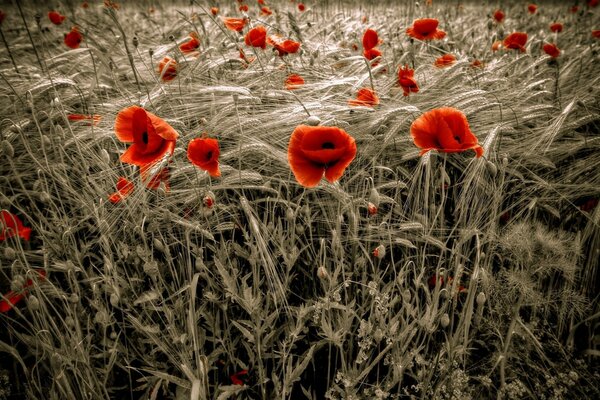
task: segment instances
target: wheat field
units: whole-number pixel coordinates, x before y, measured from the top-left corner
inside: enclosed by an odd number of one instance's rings
[[[1,3],[0,88],[0,229],[0,399],[554,399],[600,398],[600,316],[598,284],[600,249],[600,9],[595,2],[538,2],[536,10],[526,2],[283,1],[53,1],[49,3],[15,0]],[[440,22],[432,31],[416,22],[427,17]],[[453,115],[452,120],[432,119],[440,109]],[[512,44],[514,32],[527,33],[525,42]],[[469,125],[459,129],[454,123],[464,116]]]

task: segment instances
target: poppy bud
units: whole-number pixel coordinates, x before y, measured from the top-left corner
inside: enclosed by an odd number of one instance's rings
[[[132,39],[133,46],[137,48],[139,44],[139,40],[137,36],[134,36]]]
[[[317,270],[317,276],[321,279],[323,280],[328,278],[329,276],[328,272],[324,266],[320,266]]]
[[[1,145],[2,151],[8,158],[13,158],[14,156],[14,149],[12,145],[5,139],[4,141],[3,139]]]
[[[108,326],[110,323],[110,317],[108,314],[105,310],[100,310],[95,314],[94,319],[94,323],[96,323],[102,326]]]
[[[321,121],[319,117],[314,115],[309,117],[308,118],[306,121],[306,125],[312,126],[316,126],[320,124]]]
[[[107,150],[105,149],[101,149],[100,154],[100,156],[102,160],[105,164],[109,164],[110,162],[110,156]]]
[[[377,328],[373,334],[373,338],[375,342],[376,343],[380,343],[383,338],[383,333],[381,329],[379,328]]]
[[[23,287],[25,283],[25,278],[21,275],[16,275],[11,282],[11,290],[17,292],[15,291],[20,291]]]
[[[42,135],[42,141],[44,145],[45,146],[49,146],[51,145],[51,141],[49,137],[47,136],[49,135]]]
[[[483,306],[486,300],[486,296],[484,292],[480,292],[477,296],[476,298],[476,302],[479,307]]]
[[[120,299],[119,295],[116,293],[112,293],[110,296],[110,303],[113,307],[117,307],[119,303]]]
[[[69,297],[69,302],[73,303],[71,304],[76,304],[80,301],[80,297],[75,293],[72,293]]]
[[[375,188],[372,188],[370,194],[369,198],[369,202],[373,203],[376,207],[378,207],[380,203],[380,196],[378,192]]]
[[[163,243],[158,239],[154,239],[153,244],[155,249],[161,252],[165,252],[165,248]]]
[[[195,267],[196,271],[200,272],[201,271],[205,269],[206,269],[206,267],[203,261],[200,257],[197,257],[195,261]]]
[[[449,315],[446,313],[444,313],[441,318],[440,321],[440,325],[444,328],[448,327],[448,326],[450,322]]]
[[[28,308],[32,311],[34,311],[39,310],[40,306],[40,303],[38,299],[35,295],[34,296],[33,294],[29,296],[27,303]]]
[[[288,207],[286,211],[286,219],[290,222],[292,222],[293,221],[295,216],[294,211],[291,207]]]
[[[405,289],[402,293],[402,297],[403,301],[407,303],[411,301],[412,295],[410,289]]]
[[[67,316],[65,319],[65,324],[70,327],[73,327],[75,325],[75,321],[71,316]]]
[[[39,200],[44,203],[48,203],[51,201],[51,197],[50,196],[46,191],[41,191],[39,195]]]
[[[367,206],[368,214],[370,216],[376,215],[378,211],[378,207],[374,204],[370,202],[369,202]]]
[[[113,330],[110,334],[110,338],[113,340],[115,340],[117,337],[117,333],[114,331]]]
[[[207,208],[212,208],[215,202],[214,194],[212,192],[208,192],[203,199],[203,205]]]
[[[486,163],[486,167],[492,178],[495,178],[497,174],[497,169],[496,165],[492,162],[488,160]]]
[[[384,245],[382,244],[375,248],[375,249],[373,252],[373,256],[381,260],[382,259],[385,257],[386,250]]]
[[[143,271],[148,275],[151,277],[155,277],[159,275],[159,270],[158,265],[156,261],[148,261],[144,263],[143,267]]]
[[[487,25],[488,30],[491,30],[493,27],[493,22],[490,20],[488,20]]]

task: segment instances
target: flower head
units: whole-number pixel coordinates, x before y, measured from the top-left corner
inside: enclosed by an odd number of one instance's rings
[[[518,49],[522,52],[525,52],[525,45],[527,41],[528,37],[527,33],[521,32],[514,32],[505,38],[503,42],[504,47],[508,49]]]
[[[220,154],[219,144],[218,140],[210,138],[196,138],[189,143],[187,153],[188,158],[193,164],[206,171],[213,177],[218,177],[222,174],[220,172],[218,159]]]
[[[422,40],[443,39],[447,34],[443,31],[438,29],[439,21],[433,18],[426,18],[424,19],[418,19],[414,21],[412,27],[407,28],[406,33],[410,36],[416,39]]]
[[[125,177],[119,177],[116,185],[117,191],[109,196],[108,198],[111,203],[116,204],[126,198],[134,189],[134,184]]]
[[[305,83],[304,79],[299,75],[295,74],[290,74],[285,81],[285,85],[287,90],[293,90],[297,89]]]
[[[531,14],[535,14],[537,11],[537,5],[533,4],[529,4],[527,8],[529,13]]]
[[[494,12],[493,16],[494,20],[499,23],[502,23],[505,17],[505,15],[503,11],[499,9],[498,9]]]
[[[2,210],[0,213],[0,241],[3,241],[14,236],[18,236],[29,242],[31,233],[31,228],[25,227],[22,221],[18,216],[13,214],[6,210]]]
[[[155,115],[138,106],[131,106],[121,111],[117,116],[115,123],[115,132],[117,137],[121,142],[128,143],[133,143],[122,155],[120,159],[122,162],[140,166],[149,164],[153,164],[160,160],[166,155],[171,155],[174,151],[176,139],[180,136],[168,123]]]
[[[420,155],[434,149],[444,153],[461,152],[471,149],[476,152],[477,157],[482,157],[484,150],[478,143],[477,137],[472,133],[465,115],[460,111],[456,109],[448,107],[442,107],[427,112],[422,115],[413,122],[410,129],[410,133],[416,146],[422,149]]]
[[[241,32],[244,28],[247,22],[247,18],[238,18],[222,17],[222,20],[227,29],[228,29],[232,31]]]
[[[362,88],[358,91],[356,99],[351,99],[348,101],[349,105],[354,106],[361,106],[372,107],[379,104],[379,100],[377,96],[374,91],[368,88]]]
[[[316,187],[324,175],[327,180],[332,183],[342,176],[345,170],[355,157],[356,153],[356,147],[355,140],[342,129],[335,127],[299,125],[292,133],[288,147],[288,160],[293,173],[299,183],[306,187]]]
[[[441,68],[446,67],[452,65],[456,62],[456,57],[452,54],[449,53],[437,58],[434,64],[436,67]]]
[[[554,44],[547,43],[543,45],[543,51],[547,54],[552,58],[557,58],[560,54],[560,49]]]
[[[191,53],[195,51],[199,48],[200,44],[200,42],[198,36],[196,32],[191,32],[189,35],[190,39],[189,40],[185,42],[180,44],[179,47],[180,51],[185,54]]]
[[[418,84],[414,78],[414,70],[409,68],[407,64],[403,67],[400,67],[398,71],[398,84],[403,88],[404,96],[408,96],[411,92],[416,94],[419,90]]]
[[[295,53],[298,51],[301,45],[300,43],[289,39],[281,40],[281,38],[274,36],[267,36],[266,42],[274,47],[278,52],[280,57],[288,54]]]
[[[66,18],[63,14],[62,16],[59,12],[54,11],[50,11],[48,14],[48,16],[51,22],[56,25],[61,25]]]
[[[255,47],[259,47],[265,50],[266,46],[266,38],[267,32],[264,26],[260,25],[256,27],[248,31],[248,32],[245,36],[245,44],[249,46]]]
[[[178,64],[174,59],[166,55],[158,64],[158,72],[162,80],[166,82],[174,79],[177,75]]]
[[[562,32],[563,28],[563,24],[561,23],[554,23],[550,25],[550,30],[555,33],[559,33]]]
[[[93,124],[94,126],[98,124],[102,118],[102,116],[100,115],[96,115],[72,114],[68,114],[67,117],[69,121],[88,121],[88,125],[92,125]]]
[[[83,37],[79,31],[77,27],[73,27],[70,32],[65,35],[64,39],[64,43],[69,47],[73,49],[75,49],[79,48],[82,41],[83,41]]]

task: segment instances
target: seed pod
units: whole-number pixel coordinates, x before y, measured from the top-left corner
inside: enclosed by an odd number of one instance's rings
[[[110,163],[110,156],[107,150],[105,149],[101,149],[100,153],[101,161],[102,159],[103,163],[108,164]]]
[[[134,36],[132,39],[133,46],[137,48],[139,44],[139,40],[137,36]]]
[[[496,164],[488,160],[485,165],[488,171],[492,178],[495,178],[497,174],[497,169]]]
[[[6,247],[4,250],[4,257],[11,261],[15,259],[16,259],[17,253],[12,247]]]
[[[317,276],[321,279],[323,280],[329,278],[329,275],[327,270],[324,266],[320,266],[317,270]]]
[[[113,307],[117,307],[119,303],[120,299],[119,295],[116,293],[112,293],[110,296],[110,303]]]
[[[483,306],[486,300],[486,296],[484,292],[480,292],[477,296],[476,298],[476,302],[479,307]]]
[[[72,304],[76,304],[80,301],[80,297],[75,293],[72,293],[69,298],[69,300]]]
[[[292,222],[294,219],[295,215],[294,210],[290,207],[289,206],[286,210],[286,218],[288,222]]]
[[[30,295],[27,302],[28,308],[32,311],[34,311],[39,310],[40,306],[40,303],[38,299],[34,294]]]
[[[444,313],[441,318],[440,321],[440,325],[443,327],[441,328],[445,328],[449,326],[450,320],[449,315],[446,313]]]
[[[369,202],[367,206],[368,214],[370,216],[376,215],[378,211],[378,207],[374,204],[371,202]]]
[[[308,117],[306,121],[306,125],[313,126],[317,126],[319,125],[321,121],[319,117],[317,116],[311,115],[313,116]]]
[[[2,151],[6,156],[8,158],[13,158],[14,156],[14,149],[12,145],[6,140],[2,140],[1,145]]]

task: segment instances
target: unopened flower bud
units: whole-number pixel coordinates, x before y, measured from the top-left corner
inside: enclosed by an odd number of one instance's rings
[[[119,303],[120,299],[119,295],[116,293],[112,293],[110,296],[110,303],[113,307],[117,307]]]
[[[137,36],[134,36],[132,40],[133,46],[137,48],[139,44],[139,40]]]
[[[486,165],[487,170],[493,179],[494,178],[495,178],[497,174],[497,169],[496,164],[490,161],[487,161],[485,165]]]
[[[386,250],[384,245],[382,244],[378,246],[377,246],[373,252],[373,256],[381,260],[382,259],[385,257]]]
[[[486,296],[484,292],[479,292],[476,298],[476,302],[479,307],[483,306],[486,300]]]
[[[33,294],[29,296],[27,303],[29,309],[33,311],[39,310],[40,306],[40,303],[38,299],[35,295],[33,295]]]
[[[372,187],[369,198],[369,202],[373,204],[377,207],[379,207],[380,201],[380,196],[378,190]]]
[[[328,278],[329,276],[328,272],[324,266],[320,266],[317,270],[317,276],[321,279],[323,280]]]
[[[319,117],[317,116],[311,115],[313,116],[308,117],[306,121],[306,125],[313,126],[317,126],[319,125],[321,121]]]
[[[2,151],[4,155],[6,155],[7,158],[13,158],[14,156],[14,149],[12,145],[6,140],[2,140],[1,145]]]
[[[17,255],[17,252],[11,247],[6,247],[4,250],[4,257],[11,261],[15,259]]]
[[[212,208],[215,202],[215,198],[213,193],[212,192],[208,192],[203,199],[203,203],[206,208]]]
[[[450,319],[448,314],[446,313],[444,313],[441,317],[440,321],[440,325],[444,328],[448,327],[449,323],[450,323]]]
[[[378,207],[374,204],[371,202],[369,202],[367,206],[368,214],[370,216],[376,215],[378,211]]]

